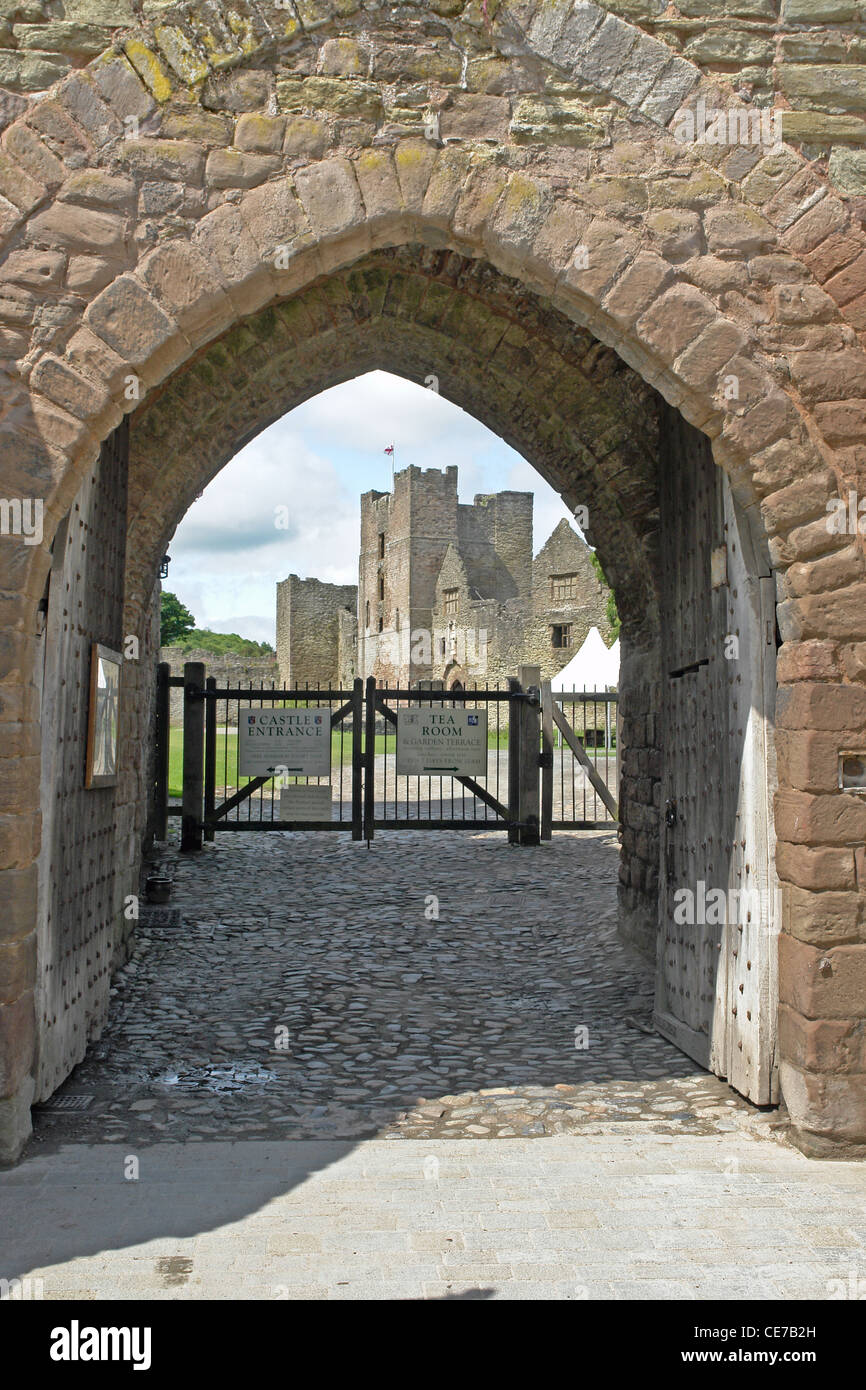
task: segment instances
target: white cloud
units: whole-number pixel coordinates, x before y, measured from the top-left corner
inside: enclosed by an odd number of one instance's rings
[[[314,433],[322,447],[335,446],[369,453],[372,458],[381,457],[384,448],[392,443],[412,453],[411,461],[425,467],[415,455],[418,450],[423,456],[448,444],[457,445],[468,429],[477,430],[479,425],[464,412],[443,398],[435,391],[381,371],[374,371],[323,392],[296,409],[292,414],[293,427]],[[398,467],[405,466],[411,459],[398,457]]]
[[[242,449],[211,483],[180,524],[171,545],[172,563],[166,585],[192,610],[198,625],[220,631],[237,630],[258,640],[274,641],[276,583],[291,572],[332,582],[356,582],[359,504],[340,480],[332,464],[311,449],[293,430],[271,428]]]
[[[192,610],[198,625],[274,642],[276,583],[291,573],[335,583],[357,583],[361,493],[390,486],[391,465],[383,452],[386,445],[395,443],[398,468],[458,466],[460,499],[505,489],[534,492],[536,553],[567,509],[531,466],[479,422],[432,391],[378,370],[324,392],[276,422],[245,446],[216,477],[180,523],[170,548],[172,563],[166,585]],[[287,517],[287,530],[278,526]]]

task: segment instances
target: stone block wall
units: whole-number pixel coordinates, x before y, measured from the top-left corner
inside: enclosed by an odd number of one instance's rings
[[[352,615],[357,611],[358,586],[330,584],[313,578],[304,579],[291,575],[277,586],[277,662],[280,680],[287,686],[303,684],[337,687],[340,679],[341,660],[340,639],[340,613],[347,611]]]
[[[281,677],[276,656],[266,654],[259,657],[246,657],[232,653],[219,654],[203,649],[184,650],[176,646],[166,646],[160,648],[158,661],[168,663],[172,677],[183,677],[185,662],[200,662],[204,664],[206,677],[214,677],[220,686],[228,687],[263,684],[268,687],[275,684],[279,687]],[[172,688],[170,692],[170,722],[172,726],[183,725],[183,691],[179,688]]]
[[[357,614],[341,607],[337,614],[338,642],[338,662],[339,684],[342,689],[350,689],[355,679],[360,673],[358,662],[358,623]]]
[[[461,505],[458,509],[458,542],[470,582],[482,596],[495,598],[502,602],[527,595],[531,586],[533,534],[533,497],[531,493],[504,491],[490,495],[476,495],[471,506]]]
[[[613,635],[607,612],[610,590],[597,576],[590,550],[564,518],[535,557],[532,573],[532,617],[527,626],[526,661],[541,666],[543,678],[551,678],[571,660],[593,626],[598,628],[605,642],[610,645]],[[552,583],[553,578],[574,573],[576,596],[569,599],[553,599]],[[568,648],[558,649],[552,646],[551,627],[563,623],[571,625],[571,640]]]
[[[706,73],[734,84],[745,106],[778,110],[783,139],[820,163],[843,194],[866,195],[866,41],[861,0],[635,0],[601,0],[601,8],[627,21]],[[2,0],[0,7],[0,125],[6,125],[23,110],[25,94],[45,91],[72,69],[79,68],[111,46],[116,37],[143,21],[158,21],[171,6],[161,0]],[[443,110],[439,126],[443,138],[470,138],[475,134],[503,138],[509,131],[517,143],[570,143],[579,147],[591,142],[596,131],[591,113],[559,93],[524,95],[509,109],[507,64],[481,56],[469,62],[463,74],[460,53],[419,54],[416,78],[448,86],[462,81],[467,95]],[[348,73],[365,71],[365,52],[357,40],[346,39],[331,48],[316,79],[320,87]],[[282,109],[301,109],[292,83],[279,94]],[[295,139],[315,143],[316,129],[299,120]],[[407,92],[400,119],[411,122],[419,116]],[[347,116],[364,116],[363,99],[345,108]],[[462,7],[447,3],[430,9],[449,15]],[[388,54],[378,64],[386,77]]]

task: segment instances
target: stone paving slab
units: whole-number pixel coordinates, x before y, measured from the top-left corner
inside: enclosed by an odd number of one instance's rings
[[[619,1133],[533,1138],[259,1142],[163,1144],[138,1150],[138,1179],[125,1177],[129,1155],[115,1144],[72,1144],[25,1160],[21,1167],[0,1174],[0,1277],[41,1280],[45,1299],[409,1299],[462,1297],[505,1299],[826,1299],[866,1278],[866,1164],[811,1161],[788,1147],[748,1133],[664,1136],[647,1127],[640,1138]]]

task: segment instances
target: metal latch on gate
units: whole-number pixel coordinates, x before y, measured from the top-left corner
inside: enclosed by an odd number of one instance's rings
[[[673,827],[677,822],[677,806],[676,799],[668,799],[665,804],[665,822],[668,827]]]
[[[536,707],[540,705],[540,693],[537,687],[532,686],[526,691],[511,692],[510,699],[516,701],[525,701],[529,703],[530,707]]]

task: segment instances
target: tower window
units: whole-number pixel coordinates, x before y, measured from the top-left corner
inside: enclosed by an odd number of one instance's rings
[[[381,633],[383,632],[384,622],[383,618],[380,615],[378,622],[378,632]]]
[[[456,589],[443,590],[443,595],[444,611],[445,615],[456,615],[458,611],[458,605],[459,591]]]
[[[380,575],[378,579],[378,596],[379,600],[384,600],[385,594],[385,583],[384,576]]]
[[[569,648],[572,644],[572,624],[562,624],[560,625],[552,625],[551,631],[552,637],[552,647],[556,649]]]
[[[385,533],[381,531],[378,535],[378,559],[384,559],[385,553]]]
[[[365,615],[365,625],[369,631],[370,625],[370,602],[368,599],[366,602]]]

